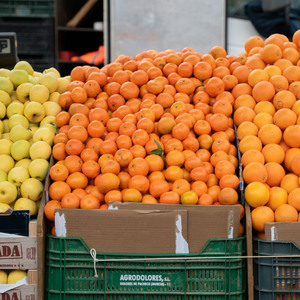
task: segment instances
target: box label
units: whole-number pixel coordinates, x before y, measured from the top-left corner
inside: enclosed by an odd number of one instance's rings
[[[21,243],[12,243],[6,242],[8,243],[0,243],[0,259],[19,259],[23,258],[22,247]]]
[[[110,273],[109,280],[112,284],[112,289],[128,288],[128,287],[136,289],[136,290],[148,288],[152,290],[156,288],[158,289],[163,288],[168,289],[166,290],[175,288],[181,290],[185,290],[186,279],[184,271],[176,271],[176,273],[160,272],[156,272],[152,270],[151,272],[130,272],[130,273],[118,271]]]

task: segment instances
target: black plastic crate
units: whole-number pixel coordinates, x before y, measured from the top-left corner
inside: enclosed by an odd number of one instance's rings
[[[271,300],[275,299],[284,300],[300,300],[300,249],[294,242],[278,241],[267,241],[254,238],[253,243],[253,255],[258,257],[253,259],[254,267],[254,291],[255,299],[266,300]]]
[[[17,36],[17,50],[18,54],[31,55],[47,55],[54,54],[55,49],[54,46],[54,18],[8,18],[2,17],[0,20],[0,32],[15,32]]]

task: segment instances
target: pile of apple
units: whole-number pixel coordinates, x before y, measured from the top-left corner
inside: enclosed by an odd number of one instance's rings
[[[49,167],[49,159],[51,155],[53,141],[56,131],[55,117],[62,110],[58,103],[59,95],[65,91],[70,80],[69,76],[61,77],[59,72],[54,68],[45,69],[43,72],[34,71],[31,65],[25,61],[18,61],[11,70],[3,68],[0,69],[0,211],[5,211],[10,208],[17,210],[29,210],[31,216],[36,215],[38,211],[40,201],[42,197],[44,189],[44,181],[47,175]]]

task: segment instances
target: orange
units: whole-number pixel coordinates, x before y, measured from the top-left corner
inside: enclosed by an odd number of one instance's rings
[[[120,171],[121,168],[119,163],[114,159],[110,159],[105,161],[101,164],[101,172],[102,174],[107,173],[112,173],[117,175]],[[126,149],[125,151],[131,152],[130,151]]]
[[[280,188],[281,187],[287,191],[287,193],[289,193],[293,190],[297,188],[299,188],[299,180],[297,175],[292,173],[287,173],[282,179],[280,184]]]
[[[273,116],[275,113],[275,108],[273,104],[271,102],[267,101],[262,101],[260,102],[259,102],[255,105],[254,110],[256,114],[263,112],[266,112]]]
[[[206,93],[211,97],[215,97],[219,94],[223,92],[225,90],[225,86],[223,80],[217,77],[211,77],[211,79],[210,77],[206,83],[205,88]]]
[[[147,161],[144,158],[140,157],[135,157],[137,158],[132,159],[128,166],[128,171],[131,176],[138,175],[142,175],[146,176],[148,174],[149,170],[149,165]]]
[[[50,221],[54,221],[55,217],[55,209],[57,209],[62,208],[61,203],[60,201],[56,200],[50,200],[45,204],[44,211],[46,218]]]
[[[264,145],[269,144],[279,144],[282,138],[282,132],[280,128],[274,124],[266,124],[261,127],[258,132],[258,136]]]
[[[100,192],[104,194],[111,190],[116,189],[118,189],[120,184],[120,178],[116,175],[112,173],[104,173],[106,174],[101,174],[96,177],[95,180],[95,186],[97,186]]]
[[[104,201],[108,206],[110,202],[118,201],[116,202],[122,202],[123,196],[122,197],[122,192],[119,190],[112,190],[108,192],[107,192],[104,197]]]
[[[291,169],[293,173],[299,176],[300,174],[300,154],[296,154],[293,158],[291,162]]]
[[[239,145],[239,149],[242,154],[244,154],[247,150],[254,149],[260,151],[262,150],[262,142],[258,137],[253,135],[248,135],[250,136],[246,136],[240,141]]]
[[[56,181],[52,183],[51,183],[48,190],[49,195],[50,199],[58,200],[60,201],[64,195],[71,192],[71,188],[66,182],[62,181]]]
[[[49,171],[50,178],[54,181],[65,181],[67,178],[69,174],[69,170],[68,169],[65,165],[61,164],[56,164],[52,166]]]
[[[185,161],[185,157],[182,151],[176,150],[171,150],[170,153],[169,151],[165,157],[165,160],[168,166],[181,166],[183,165]]]
[[[142,175],[135,175],[131,177],[128,182],[128,188],[132,188],[137,190],[144,194],[148,191],[150,183],[147,177]]]
[[[172,190],[178,194],[180,196],[184,193],[190,190],[190,184],[187,180],[183,179],[178,179],[174,181],[172,186]]]
[[[98,163],[96,161],[92,160],[86,160],[82,165],[82,170],[83,174],[89,178],[95,178],[100,172],[100,167]]]
[[[68,193],[64,195],[61,200],[61,207],[64,208],[71,208],[76,209],[74,208],[79,208],[80,204],[80,199],[76,194],[72,193]]]
[[[225,114],[219,113],[215,113],[217,114],[212,114],[208,121],[212,129],[212,130],[217,131],[225,131],[229,126],[229,119]]]
[[[167,181],[172,182],[173,182],[178,179],[182,179],[184,174],[183,175],[183,170],[178,166],[170,166],[165,169],[164,175]]]
[[[261,206],[254,208],[251,213],[252,224],[253,228],[259,232],[264,232],[264,227],[265,223],[269,222],[273,222],[275,221],[275,217],[274,213],[272,209],[266,206]]]
[[[80,208],[83,209],[98,209],[100,206],[100,200],[96,197],[90,194],[84,196],[83,197],[80,202]]]
[[[142,195],[138,190],[131,188],[127,188],[122,191],[123,201],[126,202],[141,202],[142,200]]]
[[[67,179],[66,182],[71,188],[72,189],[80,188],[84,189],[88,184],[88,179],[84,173],[78,172],[74,172],[70,174]]]
[[[152,196],[153,195],[145,194],[147,195],[143,195],[142,199],[142,203],[158,203],[157,199]]]
[[[275,222],[294,222],[298,221],[298,213],[295,207],[289,204],[281,204],[275,211]]]
[[[288,204],[293,205],[291,206],[295,207],[298,212],[300,211],[300,188],[298,188],[300,187],[296,188],[291,191],[290,192],[288,196]]]
[[[76,139],[69,139],[65,146],[65,150],[68,155],[80,155],[80,154],[84,148],[84,144],[80,140]]]
[[[165,180],[159,179],[151,182],[149,188],[149,192],[153,197],[158,198],[159,198],[162,193],[170,191],[169,190],[169,185],[167,181]]]
[[[285,153],[281,146],[279,144],[271,143],[266,145],[262,148],[262,154],[264,155],[266,163],[267,162],[275,162],[280,164],[284,161],[285,155]]]
[[[244,46],[246,52],[249,53],[252,48],[257,47],[261,47],[265,44],[264,43],[263,39],[259,36],[252,36],[248,38],[245,43]]]
[[[282,51],[280,47],[275,44],[266,44],[262,49],[261,53],[263,61],[268,64],[273,64],[274,62],[282,57]]]
[[[238,126],[236,132],[239,139],[240,140],[241,140],[245,137],[250,135],[257,136],[258,130],[257,126],[252,122],[250,121],[245,121],[241,123]]]
[[[80,126],[76,125],[72,126],[71,126],[68,132],[68,137],[71,141],[71,139],[76,139],[84,143],[87,139],[88,137],[88,133],[85,127]]]
[[[262,80],[255,84],[252,91],[252,95],[256,102],[265,101],[271,101],[273,98],[275,94],[275,89],[272,83],[268,81],[264,80]]]
[[[245,106],[240,106],[242,107],[237,108],[234,113],[233,116],[234,123],[238,126],[243,122],[248,121],[252,122],[255,116],[256,115],[254,110],[249,107]]]
[[[180,202],[180,197],[176,192],[172,191],[168,191],[161,194],[159,198],[159,203],[168,204],[179,204]]]
[[[232,162],[231,162],[227,160],[220,160],[215,166],[215,173],[218,179],[219,179],[223,178],[221,177],[227,174],[235,174],[235,167]]]
[[[267,206],[268,206],[274,211],[282,204],[287,204],[288,195],[286,191],[282,188],[278,186],[274,186],[269,189],[270,194],[269,201],[268,200]]]
[[[180,196],[180,203],[184,205],[194,205],[198,203],[198,196],[196,192],[191,190],[184,193]]]
[[[286,128],[283,133],[283,138],[285,143],[290,147],[296,148],[300,148],[300,125],[298,124],[294,125],[291,125]]]
[[[273,85],[275,89],[275,92],[278,92],[283,90],[287,90],[289,87],[289,83],[287,79],[282,75],[273,75],[269,80]]]
[[[282,180],[286,173],[285,174],[285,170],[282,165],[276,162],[269,162],[264,165],[267,171],[267,178],[266,183],[270,186],[280,186],[280,184]]]
[[[234,188],[230,187],[225,187],[223,188],[222,188],[219,194],[218,199],[220,203],[220,204],[227,205],[233,205],[238,203],[239,197],[237,192]]]
[[[253,122],[257,127],[259,129],[264,125],[269,124],[273,124],[273,116],[266,112],[261,112],[257,114],[256,115],[253,120]]]
[[[242,175],[243,174],[244,181],[248,184],[252,182],[259,182],[264,183],[267,181],[268,175],[267,170],[263,164],[259,162],[251,162],[244,167],[243,171]]]
[[[291,91],[287,90],[285,90],[277,92],[273,99],[273,104],[276,110],[278,110],[282,108],[287,108],[291,109],[294,104],[296,101],[296,97]]]
[[[123,189],[128,188],[128,184],[131,177],[127,172],[123,171],[122,171],[118,173],[118,177],[120,181],[119,187],[121,188],[119,189]]]
[[[219,185],[221,189],[228,187],[237,190],[240,184],[240,180],[236,174],[227,174],[223,176],[222,176],[219,181]]]
[[[245,198],[248,204],[252,207],[256,207],[264,205],[269,201],[269,197],[270,193],[269,194],[269,189],[264,183],[256,181],[248,184],[245,189]]]

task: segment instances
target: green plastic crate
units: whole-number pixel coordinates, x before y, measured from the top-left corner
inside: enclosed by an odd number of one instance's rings
[[[253,259],[254,275],[254,289],[255,299],[268,300],[278,299],[279,300],[300,300],[300,250],[298,246],[292,242],[280,241],[267,241],[254,238],[253,243],[253,254],[258,257]],[[265,258],[260,256],[270,256]],[[293,256],[299,256],[297,257],[291,257]]]
[[[74,300],[83,299],[95,300],[116,299],[154,300],[195,299],[246,299],[247,295],[246,276],[246,258],[241,256],[246,254],[245,237],[233,239],[211,239],[199,254],[177,255],[178,254],[162,255],[118,254],[103,254],[97,253],[96,269],[99,277],[95,278],[94,263],[88,248],[81,238],[61,238],[50,235],[47,238],[46,299],[70,299]]]
[[[54,17],[54,0],[12,0],[6,1],[8,0],[0,0],[0,16],[5,17]]]

